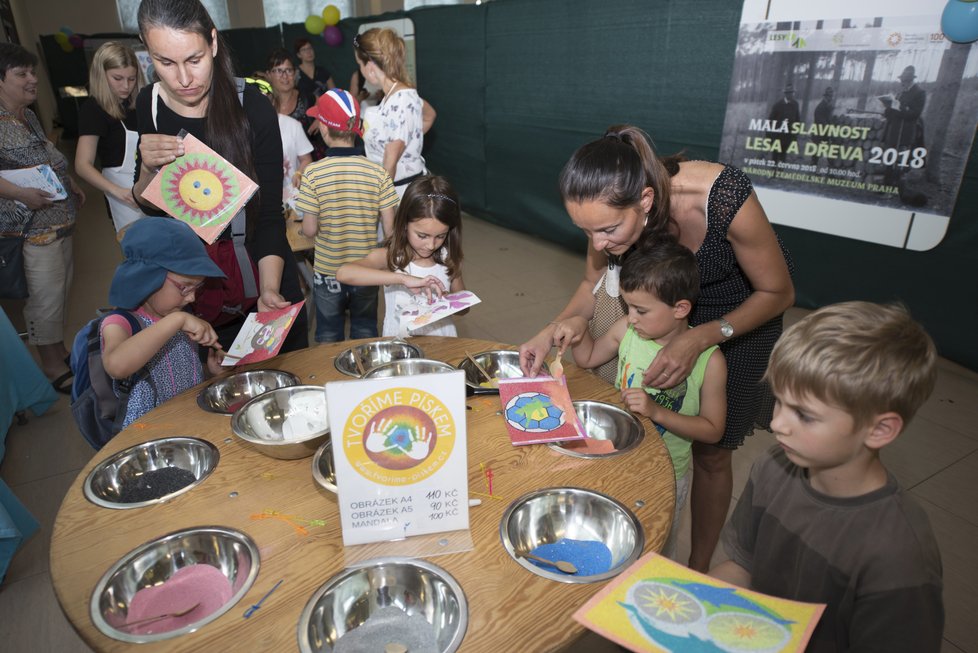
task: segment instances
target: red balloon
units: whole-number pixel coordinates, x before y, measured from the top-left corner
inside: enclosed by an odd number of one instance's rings
[[[326,27],[323,32],[322,35],[327,45],[334,47],[341,45],[344,39],[343,34],[339,27],[332,25]]]

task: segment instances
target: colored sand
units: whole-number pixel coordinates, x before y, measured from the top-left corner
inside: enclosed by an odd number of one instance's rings
[[[122,482],[119,492],[119,503],[134,503],[155,500],[184,488],[197,480],[195,475],[190,471],[176,467],[166,467],[146,472],[132,479],[126,479]]]
[[[229,580],[218,568],[205,564],[197,564],[179,569],[167,580],[161,584],[139,590],[131,599],[126,622],[134,622],[149,618],[183,611],[195,605],[188,613],[178,617],[169,617],[123,630],[132,634],[148,634],[169,632],[199,621],[223,607],[232,596],[232,588]]]
[[[394,643],[402,645],[409,653],[438,653],[439,649],[433,626],[420,614],[410,616],[397,606],[387,606],[377,610],[359,626],[342,635],[336,642],[333,648],[333,653],[350,653],[383,652],[388,644]]]
[[[569,575],[582,576],[590,576],[605,573],[611,569],[612,553],[604,543],[596,541],[584,541],[562,538],[553,543],[540,545],[529,552],[545,559],[556,561],[561,560],[573,564],[577,569],[577,573]],[[527,561],[543,569],[556,573],[562,573],[554,567],[534,560],[527,559]]]
[[[567,450],[594,455],[605,455],[616,451],[613,442],[609,440],[591,438],[587,438],[577,441],[569,441],[562,444],[563,448]]]

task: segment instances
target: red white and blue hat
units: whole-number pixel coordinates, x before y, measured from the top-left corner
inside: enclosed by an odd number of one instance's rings
[[[364,135],[360,123],[360,111],[358,102],[348,91],[340,89],[330,89],[319,97],[315,106],[307,110],[306,114],[317,119],[328,127],[341,131],[350,131],[360,136]]]

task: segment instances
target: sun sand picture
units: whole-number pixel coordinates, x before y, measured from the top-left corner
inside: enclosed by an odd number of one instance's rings
[[[642,557],[576,612],[573,618],[588,628],[630,650],[643,653],[656,653],[678,651],[697,651],[705,653],[772,653],[804,651],[825,606],[782,599],[747,590],[695,572],[654,552]]]
[[[142,193],[142,197],[165,211],[171,216],[188,224],[208,244],[213,243],[221,234],[237,212],[242,209],[257,189],[257,184],[190,133],[183,138],[185,154],[162,168]]]

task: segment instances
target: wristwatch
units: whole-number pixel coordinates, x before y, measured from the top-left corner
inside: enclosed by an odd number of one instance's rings
[[[720,328],[721,335],[726,339],[731,338],[734,334],[734,329],[733,325],[726,320],[726,318],[719,318]]]

